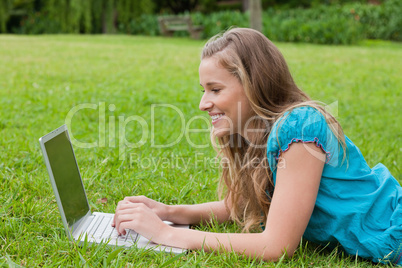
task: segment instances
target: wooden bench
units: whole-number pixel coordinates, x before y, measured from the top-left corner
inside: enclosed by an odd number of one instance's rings
[[[193,39],[200,39],[201,35],[201,33],[204,27],[202,26],[194,26],[190,17],[188,16],[170,16],[168,17],[159,17],[158,19],[160,31],[162,35],[167,36],[173,36],[174,32],[181,31],[187,31]]]

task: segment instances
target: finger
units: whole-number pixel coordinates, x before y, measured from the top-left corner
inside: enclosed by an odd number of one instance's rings
[[[121,235],[126,235],[126,229],[131,229],[135,231],[133,227],[132,228],[133,221],[125,221],[127,222],[123,222],[121,223],[119,228],[122,230],[120,234]]]
[[[116,229],[120,236],[122,233],[123,235],[126,233],[125,229],[134,229],[135,227],[134,225],[135,221],[135,217],[133,217],[133,215],[126,214],[124,215],[120,215],[118,218],[118,223],[116,227]]]
[[[134,203],[129,202],[122,204],[119,206],[119,210],[117,211],[121,212],[129,209],[139,209],[137,208],[145,209],[149,209],[145,204],[141,203]],[[127,213],[126,211],[125,213]]]
[[[118,228],[119,224],[117,220],[118,215],[131,214],[135,213],[136,212],[132,209],[150,209],[143,203],[135,203],[128,201],[125,199],[118,203],[115,214],[112,221],[112,227]],[[141,196],[145,198],[147,197],[143,196]]]
[[[122,200],[120,201],[119,201],[116,207],[115,215],[114,216],[111,224],[113,228],[114,227],[116,226],[116,213],[121,210],[122,205],[130,203],[128,201]]]
[[[118,210],[119,212],[119,205],[117,205],[115,213],[112,220],[111,226],[114,227],[116,226],[116,214]]]
[[[138,217],[138,210],[135,208],[131,208],[129,209],[125,209],[123,210],[121,209],[115,213],[114,218],[114,225],[120,236],[121,232],[118,230],[120,229],[119,227],[122,221],[126,221],[132,219],[134,219]]]
[[[135,196],[125,197],[124,200],[125,201],[136,203],[143,203],[147,202],[148,198],[146,196],[142,195],[140,196]]]
[[[119,200],[117,207],[118,207],[124,204],[130,203],[130,202],[124,199],[120,201]]]
[[[138,204],[129,203],[125,204],[124,203],[120,203],[114,214],[113,219],[111,224],[113,228],[114,227],[117,228],[119,224],[119,217],[120,215],[133,214],[135,213],[135,210],[138,206]]]
[[[112,221],[112,227],[115,227],[116,225],[116,214],[120,209],[121,205],[126,201],[120,200],[122,201],[119,201],[116,207],[115,214]]]

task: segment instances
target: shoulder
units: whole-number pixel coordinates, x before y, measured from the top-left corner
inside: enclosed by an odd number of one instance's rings
[[[290,128],[298,126],[307,126],[306,122],[308,123],[321,122],[325,122],[325,118],[323,114],[315,108],[314,108],[310,106],[301,106],[303,107],[299,107],[292,109],[293,110],[287,112],[282,116],[275,122],[274,127],[280,128],[281,127],[290,127]]]
[[[272,140],[276,138],[280,138],[285,139],[287,138],[305,140],[305,139],[320,138],[316,136],[322,136],[323,132],[327,132],[328,125],[325,118],[323,114],[315,108],[308,106],[304,106],[295,108],[287,112],[282,116],[278,119],[277,119],[272,128],[269,137]]]
[[[322,112],[317,109],[310,106],[304,106],[295,108],[287,112],[276,121],[273,126],[269,135],[267,143],[267,153],[269,158],[279,159],[278,158],[281,152],[287,151],[292,143],[302,142],[305,143],[313,143],[327,154],[327,161],[329,161],[331,154],[331,148],[336,144],[337,146],[337,140],[330,129],[326,119]]]

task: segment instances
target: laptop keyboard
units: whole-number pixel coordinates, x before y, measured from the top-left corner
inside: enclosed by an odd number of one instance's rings
[[[135,231],[130,229],[126,229],[126,234],[119,236],[117,230],[111,226],[113,219],[112,217],[106,217],[99,215],[95,217],[95,221],[91,228],[91,225],[88,232],[88,236],[96,240],[110,240],[114,242],[133,242],[134,244],[137,239],[138,235]]]

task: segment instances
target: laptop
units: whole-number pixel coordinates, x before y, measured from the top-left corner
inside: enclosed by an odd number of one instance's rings
[[[118,246],[129,247],[133,246],[178,254],[186,252],[186,249],[165,246],[156,244],[138,234],[133,230],[127,229],[125,236],[119,236],[115,228],[111,226],[114,214],[97,212],[92,213],[87,198],[71,142],[69,136],[67,126],[64,125],[44,136],[39,139],[40,144],[50,179],[62,220],[64,226],[69,239],[77,241],[81,244],[85,241],[89,244],[96,243],[106,243],[112,246]],[[169,222],[165,222],[177,228],[189,228],[189,225],[175,225]]]

